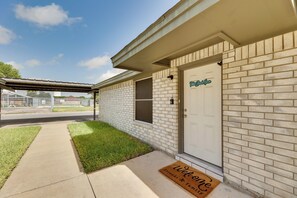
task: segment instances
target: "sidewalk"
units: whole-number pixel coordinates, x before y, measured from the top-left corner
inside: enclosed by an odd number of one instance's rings
[[[0,198],[11,196],[12,197],[94,197],[87,177],[80,169],[76,157],[74,153],[74,149],[71,142],[71,138],[68,132],[66,123],[56,123],[43,125],[41,130],[7,181],[0,192]]]
[[[192,195],[158,172],[159,169],[174,162],[174,159],[161,152],[156,151],[105,169],[86,175],[81,169],[77,160],[74,147],[67,129],[67,122],[58,122],[44,125],[43,124],[42,129],[21,160],[3,187],[0,191],[0,198],[4,198],[8,197],[15,198],[49,198],[53,197],[70,198],[81,198],[79,197],[92,198],[96,197],[111,198],[119,197],[128,198],[155,198],[159,197],[164,198],[182,198],[193,197]],[[251,197],[238,191],[224,184],[220,184],[207,198],[248,198]]]

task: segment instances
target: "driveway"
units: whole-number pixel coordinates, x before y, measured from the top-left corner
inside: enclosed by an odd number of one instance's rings
[[[38,198],[43,197],[48,198],[52,197],[71,198],[92,198],[96,197],[111,198],[117,197],[130,198],[170,197],[181,198],[193,197],[192,195],[159,173],[159,169],[174,162],[175,160],[162,152],[156,151],[105,169],[86,175],[82,170],[69,134],[67,128],[68,122],[57,122],[43,125],[42,129],[25,154],[3,187],[0,191],[0,197],[3,198],[9,197],[14,198]],[[208,197],[230,198],[235,197],[248,198],[249,196],[238,191],[224,184],[220,184]]]

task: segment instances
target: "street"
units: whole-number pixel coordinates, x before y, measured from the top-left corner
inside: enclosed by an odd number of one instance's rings
[[[59,121],[67,121],[72,120],[77,121],[92,120],[93,118],[93,112],[91,111],[85,111],[83,112],[61,112],[41,113],[34,113],[14,114],[7,114],[1,115],[1,126],[15,124],[38,123],[50,122]]]

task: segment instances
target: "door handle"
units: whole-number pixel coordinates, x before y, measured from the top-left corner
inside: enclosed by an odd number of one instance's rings
[[[187,116],[188,115],[184,114],[184,118],[187,118]]]

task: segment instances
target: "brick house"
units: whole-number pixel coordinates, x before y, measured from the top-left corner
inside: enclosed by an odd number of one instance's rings
[[[297,31],[296,0],[249,0],[244,1],[226,0],[222,1],[216,0],[182,0],[160,18],[112,58],[114,67],[127,69],[127,71],[97,84],[94,88],[99,89],[100,98],[99,105],[99,119],[140,139],[204,172],[230,184],[264,197],[297,197]]]

